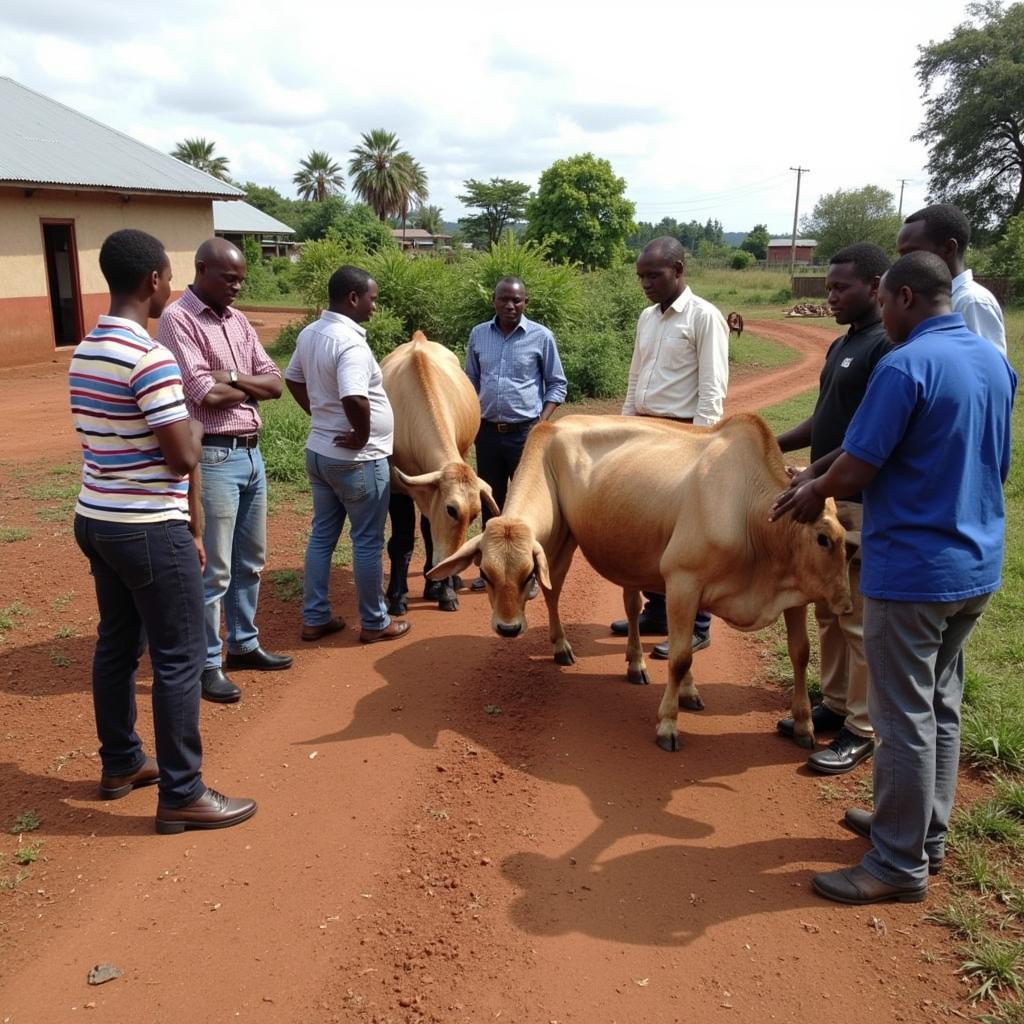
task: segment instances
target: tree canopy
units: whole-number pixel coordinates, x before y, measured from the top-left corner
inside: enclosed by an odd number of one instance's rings
[[[758,223],[749,233],[740,245],[740,249],[751,254],[757,260],[765,260],[767,256],[767,248],[771,237],[766,225]]]
[[[345,184],[341,166],[334,161],[326,151],[312,150],[307,157],[300,161],[300,167],[292,179],[297,188],[297,193],[301,199],[322,202],[332,195],[336,195],[344,191]]]
[[[471,178],[464,182],[465,193],[457,197],[465,206],[481,211],[459,219],[459,225],[467,239],[482,247],[488,247],[498,242],[506,229],[523,218],[530,195],[529,185],[508,178],[494,177],[486,182]]]
[[[975,20],[959,25],[948,39],[921,47],[916,69],[925,102],[925,116],[916,138],[925,142],[929,151],[929,186],[934,200],[958,204],[978,228],[1003,225],[1008,218],[1024,209],[1024,27],[1024,4],[1016,3],[1005,10],[999,1],[968,4],[968,15]]]
[[[414,202],[424,203],[428,197],[427,177],[423,168],[406,151],[402,150],[400,141],[396,135],[383,129],[375,129],[362,135],[360,144],[353,148],[349,168],[353,191],[384,220],[389,216],[405,218]]]
[[[555,161],[541,176],[536,195],[528,202],[526,212],[528,225],[525,238],[547,244],[552,259],[563,262],[576,262],[589,269],[612,266],[626,256],[625,240],[633,231],[634,204],[624,197],[625,180],[615,175],[610,163],[589,153]]]
[[[724,232],[722,224],[718,220],[709,218],[704,225],[694,219],[687,223],[677,222],[674,218],[666,216],[656,224],[649,222],[640,222],[628,241],[630,248],[640,250],[656,237],[670,236],[677,238],[688,252],[696,254],[702,242],[707,242],[715,246],[724,245]]]
[[[428,231],[431,235],[440,235],[443,231],[443,216],[442,209],[434,204],[427,206],[419,206],[413,211],[412,222],[413,227]]]
[[[203,138],[188,138],[176,144],[170,155],[221,180],[229,180],[228,170],[229,166],[229,161],[227,157],[215,154],[215,142]]]
[[[863,241],[876,243],[889,253],[895,253],[895,244],[901,223],[895,207],[893,193],[876,186],[869,185],[859,189],[840,190],[820,196],[810,216],[803,218],[801,225],[803,236],[815,238],[819,242],[815,256],[826,260],[844,246]]]

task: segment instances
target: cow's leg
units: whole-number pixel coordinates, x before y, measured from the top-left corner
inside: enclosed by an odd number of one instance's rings
[[[680,744],[677,728],[677,718],[680,707],[699,711],[704,707],[691,676],[693,625],[699,607],[700,591],[693,581],[685,577],[666,578],[666,605],[669,634],[668,683],[658,711],[657,742],[662,749],[671,752],[678,751]]]
[[[387,546],[390,565],[390,576],[386,595],[389,613],[393,615],[402,615],[406,613],[408,605],[408,570],[415,542],[415,507],[411,497],[392,491],[389,503],[389,513],[391,521],[391,534]]]
[[[788,654],[793,668],[793,689],[791,710],[794,721],[794,740],[800,746],[807,749],[813,749],[815,742],[807,684],[807,676],[806,671],[809,658],[809,644],[806,619],[806,606],[802,605],[784,610],[784,617],[786,626]]]
[[[565,634],[559,615],[559,601],[561,591],[577,545],[571,538],[566,538],[548,565],[551,587],[550,591],[541,588],[547,607],[549,619],[549,638],[553,647],[553,659],[557,664],[565,666],[574,664],[576,660],[573,650]]]
[[[626,654],[627,668],[627,679],[630,684],[647,685],[650,681],[644,657],[643,647],[639,631],[639,618],[643,603],[642,592],[634,589],[623,589],[623,601],[628,627]]]

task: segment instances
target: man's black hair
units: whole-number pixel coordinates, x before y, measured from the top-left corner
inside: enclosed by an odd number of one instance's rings
[[[662,236],[654,239],[644,247],[642,255],[647,255],[660,260],[664,263],[670,263],[681,262],[685,264],[685,249],[678,239],[673,236]]]
[[[956,206],[949,204],[933,204],[911,214],[906,218],[905,223],[923,222],[926,237],[934,244],[940,245],[952,238],[956,241],[960,255],[964,253],[970,241],[971,235],[970,223],[964,213]]]
[[[885,275],[885,288],[890,294],[894,294],[904,287],[909,287],[914,294],[932,301],[942,297],[950,299],[952,288],[952,278],[946,263],[933,252],[916,251],[903,256],[895,262]]]
[[[495,285],[492,297],[496,297],[499,288],[504,284],[519,286],[525,295],[527,290],[525,283],[521,278],[513,275],[506,275],[499,279]]]
[[[342,304],[352,291],[361,296],[368,290],[371,279],[370,275],[363,269],[350,265],[344,265],[333,273],[328,283],[328,293],[330,305]]]
[[[123,229],[110,234],[102,244],[99,255],[100,267],[111,293],[122,295],[134,294],[145,278],[153,272],[162,272],[168,264],[168,257],[163,244],[155,237],[143,231],[135,229]]]
[[[830,265],[835,264],[852,264],[857,277],[867,282],[886,273],[890,267],[890,261],[884,250],[879,246],[873,243],[861,242],[844,247],[835,253],[829,260]]]

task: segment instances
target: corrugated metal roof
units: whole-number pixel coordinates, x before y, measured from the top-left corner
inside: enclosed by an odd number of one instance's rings
[[[214,230],[219,233],[264,234],[293,235],[296,231],[287,225],[255,207],[243,201],[230,201],[216,200],[212,202]]]
[[[134,192],[226,197],[242,196],[239,189],[121,133],[5,77],[0,77],[0,184],[73,186]]]
[[[775,238],[769,240],[768,247],[778,247],[783,246],[788,247],[792,247],[792,238]],[[797,238],[796,243],[797,247],[814,247],[818,245],[818,241],[811,239],[805,239]]]

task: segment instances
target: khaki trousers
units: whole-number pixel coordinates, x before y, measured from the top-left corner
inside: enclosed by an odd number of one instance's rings
[[[849,615],[836,615],[823,603],[815,603],[815,617],[818,625],[820,641],[821,683],[824,704],[834,712],[846,717],[845,728],[861,738],[871,738],[874,734],[868,712],[868,675],[863,643],[863,598],[860,591],[860,534],[862,523],[862,506],[856,502],[836,501],[838,516],[847,533],[847,541],[858,549],[848,561],[849,580],[853,608]]]

